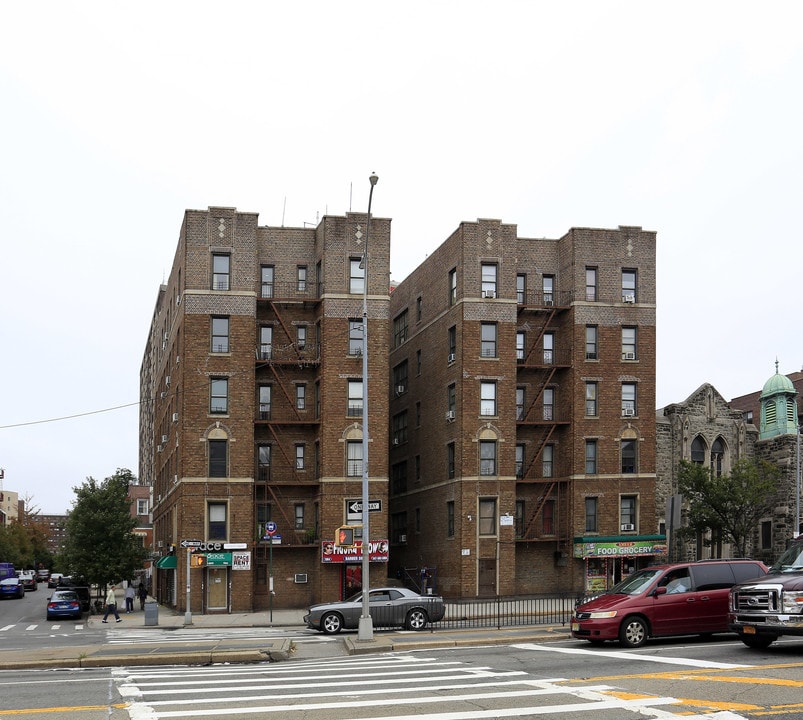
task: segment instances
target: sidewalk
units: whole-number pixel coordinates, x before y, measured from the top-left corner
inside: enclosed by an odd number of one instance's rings
[[[294,643],[288,638],[249,638],[240,634],[232,637],[192,644],[192,651],[175,642],[130,644],[121,645],[103,642],[78,646],[17,651],[0,656],[0,669],[90,668],[98,667],[158,665],[191,665],[217,663],[244,663],[273,662],[294,659],[308,659],[440,648],[567,640],[570,636],[568,626],[534,625],[500,629],[486,628],[409,632],[381,630],[374,632],[374,640],[359,641],[356,632],[345,632],[337,636],[325,636],[333,641]],[[191,625],[186,624],[184,615],[159,605],[158,612],[158,625],[145,625],[145,613],[139,610],[129,614],[121,612],[122,623],[108,627],[162,630],[188,627],[213,629],[282,627],[304,631],[303,616],[307,610],[280,610],[225,614],[191,614]],[[89,615],[85,621],[90,627],[100,623],[102,615]]]

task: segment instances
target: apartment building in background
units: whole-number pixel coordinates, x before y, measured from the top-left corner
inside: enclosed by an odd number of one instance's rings
[[[371,218],[367,278],[363,260],[366,250],[366,214],[348,213],[343,217],[325,216],[315,228],[259,227],[257,214],[221,207],[186,211],[170,276],[159,289],[141,368],[140,483],[151,486],[155,565],[152,591],[159,601],[180,610],[205,613],[262,610],[272,607],[302,607],[316,600],[337,597],[361,584],[358,550],[333,546],[337,527],[356,523],[355,506],[362,494],[362,390],[363,300],[367,298],[370,409],[374,420],[370,427],[369,478],[371,505],[387,510],[388,325],[390,220]],[[382,578],[387,568],[387,543],[377,542],[371,552],[372,576]],[[386,514],[378,511],[371,521],[372,539],[387,539]],[[195,557],[202,557],[206,565],[196,567]],[[189,572],[189,609],[185,600]]]
[[[516,225],[493,220],[465,222],[392,292],[390,305],[389,462],[390,571],[409,584],[453,598],[604,589],[629,572],[666,555],[665,536],[659,534],[655,500],[656,464],[655,376],[656,372],[656,233],[633,226],[614,229],[573,228],[559,239],[519,238]]]

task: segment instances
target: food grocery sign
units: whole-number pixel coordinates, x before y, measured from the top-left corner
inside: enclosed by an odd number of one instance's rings
[[[595,542],[575,543],[574,548],[574,558],[601,557],[611,557],[609,558],[649,555],[665,555],[667,551],[666,541],[658,542],[651,540],[635,540],[624,542]]]
[[[323,541],[321,549],[321,559],[322,563],[329,564],[358,563],[362,562],[362,540],[357,540],[355,547],[343,547],[337,546],[331,541]],[[389,545],[388,540],[379,540],[370,542],[369,562],[388,562],[389,550]]]

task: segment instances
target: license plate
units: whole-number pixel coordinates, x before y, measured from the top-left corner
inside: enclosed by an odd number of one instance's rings
[[[575,622],[572,622],[571,625],[571,630],[574,631],[578,631],[580,630],[580,626],[579,623]]]
[[[743,633],[746,634],[755,635],[756,633],[756,628],[752,626],[744,626],[743,629]]]

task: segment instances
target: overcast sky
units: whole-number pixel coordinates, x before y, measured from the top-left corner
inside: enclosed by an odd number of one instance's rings
[[[638,225],[658,233],[658,406],[680,401],[709,381],[728,399],[760,389],[779,364],[782,374],[801,370],[800,300],[803,97],[803,2],[439,2],[68,2],[4,3],[0,37],[0,225],[2,229],[0,455],[4,486],[46,513],[66,513],[87,476],[100,480],[124,466],[138,475],[139,370],[158,289],[170,270],[184,211],[222,205],[258,213],[262,225],[313,226],[323,215],[366,210],[371,171],[380,176],[372,201],[374,214],[392,218],[391,278],[400,282],[462,222],[494,217],[517,225],[520,237],[561,237],[570,227]]]

